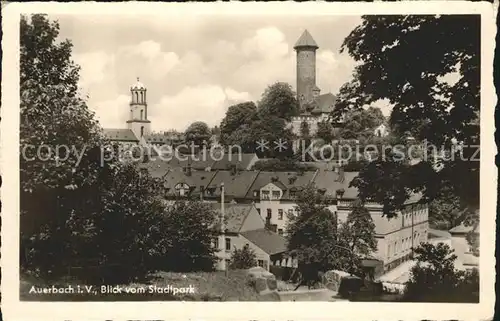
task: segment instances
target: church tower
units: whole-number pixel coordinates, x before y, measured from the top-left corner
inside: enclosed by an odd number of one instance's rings
[[[294,46],[294,48],[297,54],[297,68],[296,66],[297,73],[296,78],[297,76],[297,97],[301,111],[304,111],[304,105],[307,103],[312,101],[319,93],[319,89],[316,85],[316,50],[319,48],[315,41],[307,30],[305,30]]]
[[[149,135],[151,131],[150,127],[151,123],[148,119],[147,107],[146,88],[139,80],[137,77],[137,82],[130,87],[131,94],[130,111],[129,119],[127,122],[128,127],[136,136],[140,140],[142,140],[143,136]]]

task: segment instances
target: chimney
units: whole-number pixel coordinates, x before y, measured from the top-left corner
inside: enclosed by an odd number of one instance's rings
[[[185,171],[186,172],[186,176],[191,176],[192,172],[191,164],[188,164]]]

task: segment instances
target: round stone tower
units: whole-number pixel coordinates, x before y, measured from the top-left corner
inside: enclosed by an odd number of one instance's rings
[[[297,97],[301,111],[304,111],[304,105],[314,99],[314,93],[318,88],[316,85],[316,51],[319,47],[318,46],[308,31],[306,29],[294,46],[294,48],[297,54],[297,89]]]

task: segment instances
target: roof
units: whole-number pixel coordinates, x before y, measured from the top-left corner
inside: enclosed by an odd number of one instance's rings
[[[287,243],[285,238],[273,232],[266,229],[256,229],[258,230],[246,231],[241,233],[241,235],[270,255],[282,253],[287,251]]]
[[[122,129],[104,128],[103,130],[104,134],[109,140],[114,141],[135,142],[139,142],[139,140],[135,135],[131,129]]]
[[[334,109],[337,101],[337,97],[331,93],[327,93],[318,96],[313,104],[314,104],[314,107],[311,112],[312,114],[317,113],[331,113]]]
[[[433,229],[429,229],[429,238],[433,237],[432,236],[444,238],[448,238],[447,239],[451,237],[451,234],[449,232],[440,230]]]
[[[312,182],[316,173],[317,172],[311,171],[307,171],[302,174],[295,172],[277,172],[261,171],[248,191],[245,198],[260,198],[253,195],[253,191],[259,190],[267,184],[272,183],[278,186],[283,185],[279,188],[286,188],[286,191],[284,191],[282,198],[287,199],[291,198],[290,193],[290,189],[294,188],[298,190],[302,189]]]
[[[187,175],[183,170],[179,168],[175,168],[170,170],[164,177],[164,187],[168,189],[166,192],[166,196],[176,195],[175,186],[180,183],[184,183],[193,188],[190,195],[200,195],[200,185],[205,189],[215,174],[214,172],[196,171],[192,171],[191,175]]]
[[[249,169],[249,166],[253,161],[257,157],[255,153],[250,153],[234,154],[225,152],[222,156],[222,160],[216,160],[211,168],[214,170],[225,170],[229,169],[230,165],[236,165],[237,169],[244,170]],[[221,157],[217,157],[217,159],[219,158]]]
[[[317,44],[311,35],[307,30],[305,30],[297,41],[294,47],[294,49],[296,49],[302,47],[310,47],[319,48]]]
[[[139,77],[137,77],[137,81],[133,84],[132,84],[130,88],[132,89],[130,90],[145,90],[146,88],[144,84],[143,84],[139,81]]]
[[[153,178],[160,178],[164,176],[168,173],[171,168],[168,163],[168,162],[161,160],[156,160],[145,163],[142,163],[138,166],[141,168],[147,169],[150,174]]]
[[[479,264],[479,258],[470,253],[465,253],[462,259],[462,264],[466,266],[478,266]]]
[[[150,134],[145,136],[145,140],[148,142],[153,143],[170,143],[174,141],[180,141],[184,139],[184,135],[181,133],[152,133]]]
[[[248,191],[250,187],[256,178],[259,173],[258,171],[240,171],[233,174],[231,171],[225,170],[218,170],[209,185],[218,187],[223,181],[225,188],[225,196],[236,198],[244,198]],[[218,197],[220,196],[220,189],[216,189],[216,190],[213,196]]]
[[[254,206],[253,204],[239,204],[225,203],[224,205],[226,224],[225,222],[226,231],[235,233],[239,233],[242,227],[245,220]],[[221,211],[221,203],[209,203],[213,209],[219,212]]]
[[[335,197],[337,189],[344,189],[344,193],[342,197],[345,199],[356,199],[358,196],[358,189],[353,187],[349,187],[350,182],[356,177],[358,176],[358,172],[344,172],[344,179],[341,183],[339,180],[339,174],[334,171],[322,170],[316,176],[313,182],[318,189],[325,189],[325,195],[328,196]]]

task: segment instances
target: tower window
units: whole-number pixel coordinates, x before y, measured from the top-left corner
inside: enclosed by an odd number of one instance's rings
[[[136,100],[136,104],[139,100],[139,96],[138,92],[135,92]]]
[[[141,108],[140,113],[140,119],[143,120],[143,114],[144,112]]]
[[[141,96],[141,100],[140,103],[144,103],[144,92],[141,91],[140,96]]]
[[[144,135],[144,126],[141,126],[141,137],[145,136]]]

